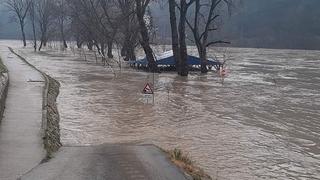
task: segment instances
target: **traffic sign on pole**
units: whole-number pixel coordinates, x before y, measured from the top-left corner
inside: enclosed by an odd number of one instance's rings
[[[147,83],[144,88],[142,92],[144,93],[142,94],[154,94],[154,93],[149,83]]]

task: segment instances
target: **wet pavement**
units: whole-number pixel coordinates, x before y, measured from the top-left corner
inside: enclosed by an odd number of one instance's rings
[[[14,180],[30,170],[35,166],[38,165],[45,156],[41,135],[42,109],[42,90],[44,83],[39,81],[43,81],[42,75],[30,67],[9,51],[9,49],[5,46],[0,46],[0,51],[1,57],[9,72],[9,84],[8,95],[6,101],[6,105],[3,118],[0,124],[0,180]],[[39,82],[30,82],[32,81],[37,81]]]
[[[47,163],[42,164],[21,178],[21,180],[103,180],[179,180],[186,180],[186,178],[180,169],[173,165],[164,153],[156,147],[151,145],[142,145],[138,146],[132,145],[98,145],[100,146],[77,147],[62,147],[52,160]]]
[[[144,98],[140,93],[146,82],[152,82],[152,74],[126,68],[124,64],[121,72],[114,63],[114,72],[108,67],[102,67],[100,61],[96,64],[94,55],[87,55],[88,62],[82,57],[69,51],[65,52],[49,48],[40,53],[34,53],[31,48],[17,48],[22,55],[39,68],[61,82],[61,92],[58,99],[58,105],[61,118],[61,134],[62,143],[67,146],[96,145],[107,143],[141,143],[154,144],[166,149],[180,148],[187,152],[197,164],[202,167],[214,178],[221,180],[238,179],[242,180],[253,179],[313,179],[320,180],[320,125],[319,121],[320,113],[320,51],[252,49],[227,48],[228,74],[223,85],[215,72],[204,76],[192,72],[188,78],[182,78],[173,73],[155,74],[156,95],[154,105],[143,104]],[[210,56],[223,54],[223,50],[211,49],[208,52]],[[189,53],[197,55],[195,49],[189,49]],[[9,42],[15,47],[20,47],[14,42]]]

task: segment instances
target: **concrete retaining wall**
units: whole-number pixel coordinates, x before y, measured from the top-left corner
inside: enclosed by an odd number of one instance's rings
[[[9,78],[8,73],[0,73],[0,124],[2,119],[5,106],[5,102],[7,94],[9,82]]]

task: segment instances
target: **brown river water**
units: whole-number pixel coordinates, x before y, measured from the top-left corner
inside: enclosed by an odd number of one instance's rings
[[[155,104],[145,104],[141,91],[147,81],[151,83],[154,75],[124,67],[120,70],[116,68],[114,74],[111,69],[95,63],[94,56],[87,55],[88,61],[78,55],[74,55],[71,51],[61,52],[49,48],[42,53],[34,53],[31,48],[21,48],[17,42],[1,42],[10,44],[18,49],[20,54],[33,64],[61,82],[61,92],[58,101],[61,118],[61,127],[62,141],[64,145],[95,145],[105,143],[151,143],[166,149],[171,149],[177,147],[188,153],[196,163],[213,177],[220,180],[233,179],[320,179],[320,51],[287,50],[247,49],[231,48],[227,50],[229,73],[223,84],[217,74],[212,72],[207,75],[200,75],[194,72],[187,78],[180,77],[173,73],[155,74]],[[214,49],[209,52],[214,53]]]

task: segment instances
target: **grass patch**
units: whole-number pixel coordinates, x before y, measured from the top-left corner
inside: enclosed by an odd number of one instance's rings
[[[0,57],[0,73],[6,73],[7,71],[7,69],[3,63]]]
[[[194,179],[192,180],[212,180],[212,178],[208,175],[200,168],[194,165],[193,161],[192,161],[188,155],[183,153],[182,150],[176,148],[176,149],[166,152],[169,153],[171,161],[180,168],[182,169]]]

